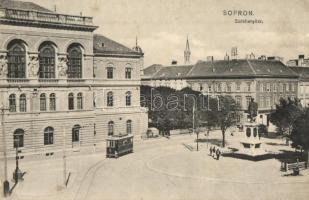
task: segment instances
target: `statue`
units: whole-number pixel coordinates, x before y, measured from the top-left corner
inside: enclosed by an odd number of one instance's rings
[[[30,60],[28,64],[29,66],[29,76],[32,77],[36,77],[38,74],[39,69],[38,66],[38,57],[36,56],[32,56],[31,55]]]
[[[59,77],[65,77],[67,74],[67,58],[65,57],[59,57],[58,69],[59,73]]]
[[[7,60],[6,56],[2,55],[0,55],[0,77],[2,76],[6,76],[7,74]]]
[[[249,103],[248,110],[248,114],[249,112],[248,118],[249,118],[251,123],[256,121],[257,112],[258,108],[258,105],[255,101],[254,103],[254,98],[251,98],[251,102]]]

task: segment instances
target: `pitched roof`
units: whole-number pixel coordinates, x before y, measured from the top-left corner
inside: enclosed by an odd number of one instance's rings
[[[177,66],[172,66],[162,67],[157,73],[156,72],[152,78],[156,79],[167,78],[172,78],[170,79],[178,78],[182,78],[186,77],[190,70],[192,69],[193,65],[185,65],[181,66],[175,65]]]
[[[309,80],[309,67],[289,67],[289,68],[299,75],[300,79],[307,80]]]
[[[139,52],[133,50],[121,44],[106,37],[102,35],[96,34],[94,34],[93,45],[94,50],[94,54],[98,54],[103,55],[101,54],[110,55],[123,55],[140,56],[138,57],[143,56],[143,54]]]
[[[194,65],[180,66],[170,66],[162,67],[158,72],[154,73],[150,77],[148,73],[148,78],[157,79],[166,79],[185,78],[189,79],[200,78],[240,78],[255,77],[286,78],[297,78],[298,74],[279,61],[273,60],[246,60],[229,60],[207,61],[199,62]]]
[[[22,1],[4,0],[0,0],[0,8],[16,9],[27,10],[33,11],[48,12],[54,12],[48,9],[31,2]]]
[[[198,78],[199,77],[223,77],[221,76],[228,77],[237,77],[244,76],[253,75],[254,73],[253,69],[249,66],[247,61],[245,60],[233,60],[229,61],[225,60],[219,60],[217,61],[210,61],[200,62],[195,65],[190,74],[188,74],[188,77],[194,78],[194,77]]]
[[[160,70],[163,66],[159,64],[154,64],[148,67],[143,70],[145,76],[149,76],[147,75],[151,76],[153,75]]]

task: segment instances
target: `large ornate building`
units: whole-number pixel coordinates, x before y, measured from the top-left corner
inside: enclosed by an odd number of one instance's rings
[[[113,135],[119,135],[132,134],[138,137],[147,129],[148,120],[146,110],[140,107],[140,71],[143,65],[143,53],[139,47],[128,48],[104,36],[93,34],[97,27],[93,25],[92,17],[65,15],[54,12],[33,3],[17,1],[0,0],[0,107],[2,111],[2,132],[0,136],[1,146],[5,146],[9,156],[13,155],[15,146],[20,148],[22,157],[34,154],[50,155],[62,149],[64,145],[68,148],[77,150],[83,147],[95,147],[104,146],[106,137]]]

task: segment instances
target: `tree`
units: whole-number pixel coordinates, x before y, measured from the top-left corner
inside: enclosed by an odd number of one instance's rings
[[[301,145],[302,149],[307,150],[308,156],[308,162],[309,160],[309,108],[306,108],[299,116],[295,121],[293,125],[293,129],[290,136],[289,137],[292,141],[292,147],[296,148]]]
[[[210,102],[210,109],[211,109],[208,113],[208,122],[213,125],[219,127],[222,133],[222,146],[225,147],[225,136],[226,130],[230,127],[234,125],[236,125],[236,116],[241,114],[240,113],[240,109],[239,105],[237,105],[234,99],[230,96],[219,96],[217,100],[215,99],[211,99]]]
[[[293,100],[289,98],[285,99],[281,98],[279,104],[276,105],[276,110],[272,111],[270,115],[270,122],[277,126],[279,134],[281,134],[287,136],[286,139],[286,143],[288,146],[289,137],[293,129],[293,125],[294,123],[301,114],[302,112],[302,107],[299,100],[297,99]]]

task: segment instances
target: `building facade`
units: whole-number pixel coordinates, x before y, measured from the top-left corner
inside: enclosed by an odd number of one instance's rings
[[[309,107],[309,67],[290,67],[291,71],[292,70],[299,75],[298,88],[298,97],[300,100],[303,107]]]
[[[259,112],[258,121],[260,123],[269,126],[269,114],[272,109],[274,109],[280,98],[296,98],[298,94],[297,85],[298,87],[298,75],[286,66],[281,61],[275,60],[259,60],[255,59],[247,60],[224,60],[199,62],[194,65],[186,66],[185,71],[183,66],[168,66],[159,68],[152,76],[149,73],[147,77],[142,77],[142,83],[153,87],[162,86],[173,87],[172,82],[185,81],[187,84],[176,89],[181,89],[188,86],[194,90],[199,91],[206,95],[216,96],[221,95],[231,95],[244,111],[247,110],[251,98],[254,98],[259,107],[258,112]],[[237,117],[239,123],[246,119],[245,115]],[[181,76],[177,78],[176,74],[181,74]]]
[[[98,26],[93,25],[92,17],[65,15],[59,14],[32,3],[16,1],[10,1],[2,0],[0,8],[0,107],[2,109],[2,125],[1,144],[6,146],[6,150],[9,156],[13,156],[16,146],[21,150],[21,157],[36,154],[48,155],[61,150],[64,146],[68,149],[78,150],[84,147],[104,147],[106,136],[119,135],[133,134],[136,138],[146,131],[148,123],[147,111],[140,107],[140,71],[143,65],[143,54],[140,48],[130,49],[102,35],[93,33]]]

